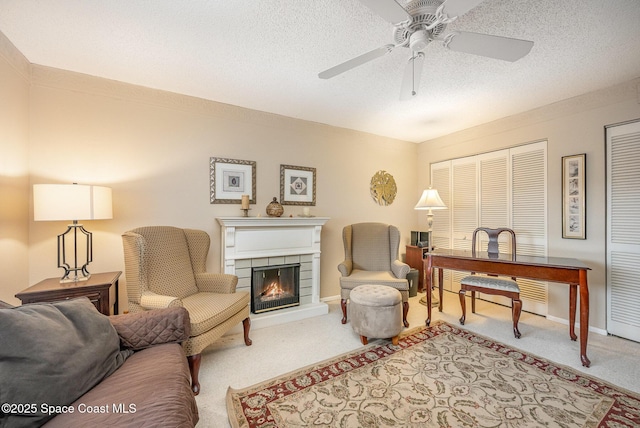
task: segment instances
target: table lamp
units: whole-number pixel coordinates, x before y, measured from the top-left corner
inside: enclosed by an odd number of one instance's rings
[[[427,214],[428,236],[428,250],[431,251],[431,236],[433,220],[433,215],[432,210],[437,209],[446,209],[446,206],[440,197],[437,190],[431,188],[424,190],[422,194],[420,199],[414,208],[414,209],[419,210],[428,210]]]
[[[58,267],[64,269],[64,274],[60,282],[74,282],[87,280],[91,276],[86,267],[92,260],[92,233],[85,230],[82,224],[78,223],[79,220],[99,220],[112,218],[112,190],[108,187],[72,184],[36,184],[33,189],[34,193],[34,221],[73,221],[68,227],[66,231],[57,237]],[[83,237],[79,234],[84,235],[85,241],[86,261],[82,266],[78,266],[78,239]],[[67,240],[72,240],[73,254],[73,267],[67,260]]]

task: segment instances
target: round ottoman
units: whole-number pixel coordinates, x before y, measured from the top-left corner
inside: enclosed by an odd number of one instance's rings
[[[364,346],[368,343],[368,338],[391,338],[394,345],[398,345],[398,335],[402,330],[403,326],[402,317],[402,299],[400,291],[392,287],[372,284],[364,284],[354,288],[350,293],[350,313],[352,328],[359,335]]]

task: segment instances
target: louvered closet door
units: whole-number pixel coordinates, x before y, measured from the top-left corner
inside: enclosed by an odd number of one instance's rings
[[[485,227],[510,227],[516,232],[517,250],[518,254],[527,255],[546,255],[547,242],[546,225],[546,141],[517,147],[507,150],[493,152],[478,156],[480,201],[479,208],[479,225]],[[524,310],[542,315],[547,315],[547,282],[518,278]],[[481,298],[509,306],[512,302],[503,296],[481,295]],[[511,251],[508,235],[502,234],[500,242],[500,251],[507,254]],[[480,250],[487,247],[486,234],[481,234]]]
[[[452,225],[452,249],[471,251],[473,231],[478,227],[478,175],[477,171],[478,165],[476,157],[456,159],[451,162],[452,174],[452,191],[450,208]],[[468,273],[457,271],[452,271],[452,278],[451,291],[458,292],[460,288],[459,282],[462,277],[468,275]]]
[[[444,162],[436,163],[431,165],[431,187],[437,190],[443,202],[448,208],[444,210],[433,210],[434,218],[432,229],[432,239],[433,245],[437,248],[452,249],[451,238],[451,164],[450,160]],[[447,290],[451,290],[451,272],[448,270],[444,270],[443,287]],[[436,283],[438,277],[435,276]]]
[[[431,164],[431,182],[449,209],[434,211],[433,242],[437,247],[470,250],[473,232],[477,226],[492,227],[509,227],[516,231],[518,254],[547,256],[547,218],[546,187],[547,183],[546,140],[505,150]],[[547,314],[547,282],[518,279],[522,292],[523,308],[528,311],[543,315]],[[460,279],[469,273],[445,270],[444,286],[446,290],[458,292]],[[486,299],[510,305],[506,299],[499,300],[500,296],[482,295]],[[510,252],[506,239],[500,246],[501,252]],[[486,242],[481,242],[481,248],[486,248]]]
[[[502,150],[477,156],[478,163],[479,197],[479,227],[499,228],[504,227],[511,227],[511,217],[510,200],[511,186],[509,160],[509,150]],[[510,299],[504,297],[479,293],[479,298],[506,305],[511,305]],[[507,234],[501,234],[499,244],[500,253],[511,253],[510,239]],[[488,241],[486,233],[479,233],[478,251],[486,251]]]
[[[510,149],[511,165],[511,227],[517,235],[517,254],[536,256],[547,256],[547,178],[547,157],[546,152],[547,142],[543,141]],[[526,279],[518,279],[518,283],[521,289],[521,299],[523,303],[523,310],[546,316],[547,312],[548,284],[545,282]]]
[[[640,342],[640,131],[640,121],[613,127],[607,129],[606,145],[607,155],[607,215],[607,329],[609,333]]]
[[[511,191],[511,183],[509,177],[509,150],[503,150],[480,155],[478,157],[480,192],[479,217],[479,226],[493,228],[506,227],[510,227],[510,217],[511,213],[509,196]],[[507,237],[503,235],[501,237],[500,252],[509,252],[508,241]],[[482,234],[482,243],[479,249],[486,249],[486,234]]]

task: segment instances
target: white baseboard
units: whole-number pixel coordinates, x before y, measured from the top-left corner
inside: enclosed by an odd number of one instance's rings
[[[557,322],[568,326],[570,322],[566,319],[547,315],[546,318],[551,321]],[[606,336],[608,335],[608,332],[605,330],[597,328],[590,326],[588,331],[595,333]],[[580,328],[580,323],[576,320],[576,328]]]

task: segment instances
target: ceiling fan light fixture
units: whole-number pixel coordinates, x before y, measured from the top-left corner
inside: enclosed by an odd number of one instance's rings
[[[412,51],[417,52],[424,50],[429,42],[429,38],[426,30],[419,30],[410,35],[410,41],[409,45]]]

